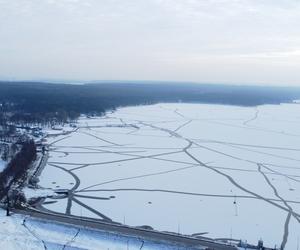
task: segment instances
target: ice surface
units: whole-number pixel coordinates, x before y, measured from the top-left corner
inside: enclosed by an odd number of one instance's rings
[[[148,225],[159,230],[178,232],[189,234],[208,231],[207,237],[230,237],[247,240],[255,244],[261,237],[268,246],[280,245],[285,235],[289,239],[285,249],[294,250],[300,236],[300,142],[300,104],[267,105],[256,107],[244,107],[196,104],[158,104],[154,105],[122,108],[103,117],[93,118],[80,117],[78,129],[72,133],[49,138],[50,156],[48,164],[42,174],[40,185],[46,188],[63,188],[72,190],[74,197],[71,209],[71,214],[100,218],[95,210],[115,221],[135,226]],[[45,208],[59,212],[66,212],[67,201],[59,199],[57,203],[44,204]],[[292,215],[289,221],[289,211]]]

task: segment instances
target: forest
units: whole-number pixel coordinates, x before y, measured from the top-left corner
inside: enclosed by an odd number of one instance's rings
[[[99,83],[69,84],[34,82],[12,82],[2,81],[0,84],[0,125],[8,122],[26,122],[31,123],[36,122],[41,123],[55,120],[63,122],[76,119],[82,113],[91,115],[95,114],[99,115],[109,110],[113,110],[122,106],[150,104],[161,102],[186,102],[250,106],[265,104],[279,104],[283,102],[290,102],[296,99],[300,99],[300,88],[284,87],[268,87],[208,84],[181,83],[161,82],[129,82]]]
[[[21,144],[21,148],[20,150],[12,159],[8,164],[4,170],[0,174],[0,200],[7,194],[10,188],[10,187],[15,180],[19,180],[26,172],[29,168],[31,163],[35,160],[36,156],[36,148],[35,144],[33,140],[29,140]]]

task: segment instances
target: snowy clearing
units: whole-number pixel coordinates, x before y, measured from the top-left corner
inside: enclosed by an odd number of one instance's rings
[[[7,162],[3,161],[0,157],[0,172],[2,172],[6,166]]]

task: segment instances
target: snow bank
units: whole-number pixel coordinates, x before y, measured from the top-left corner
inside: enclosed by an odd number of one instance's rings
[[[0,172],[2,172],[6,166],[7,162],[6,162],[1,159],[0,160]]]
[[[37,198],[42,197],[50,197],[56,195],[54,191],[50,189],[35,189],[29,188],[25,188],[22,190],[26,198],[29,199]]]

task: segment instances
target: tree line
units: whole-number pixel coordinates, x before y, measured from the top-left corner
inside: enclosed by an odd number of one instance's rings
[[[0,115],[0,123],[4,120],[14,123],[20,122],[25,123],[39,123],[48,124],[52,122],[56,122],[61,123],[72,120],[76,120],[80,114],[100,115],[109,110],[113,110],[119,107],[133,105],[152,104],[162,102],[177,102],[200,103],[225,104],[229,105],[252,106],[264,104],[278,104],[284,102],[290,102],[295,99],[300,99],[300,88],[268,87],[246,86],[181,83],[149,83],[145,82],[137,83],[110,83],[73,85],[71,84],[58,84],[31,82],[0,82]]]
[[[33,140],[30,140],[23,143],[22,143],[20,151],[16,154],[15,155],[7,165],[7,167],[0,174],[0,200],[4,198],[8,192],[11,187],[12,183],[13,183],[17,180],[19,180],[24,176],[26,175],[27,171],[30,167],[31,163],[35,160],[37,155],[36,148],[35,144]]]

